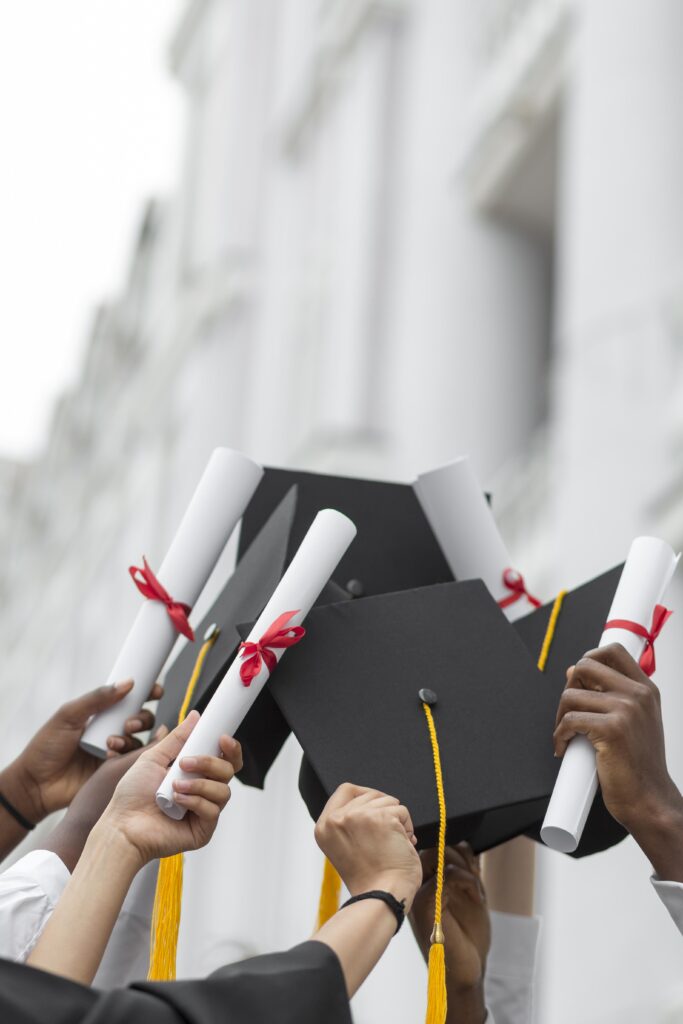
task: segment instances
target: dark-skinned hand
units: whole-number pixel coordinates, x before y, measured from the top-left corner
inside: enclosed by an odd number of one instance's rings
[[[483,988],[487,957],[491,942],[490,920],[478,860],[465,842],[446,849],[442,917],[448,998],[448,1021],[460,1024],[480,1024],[486,1017]],[[420,853],[423,869],[423,882],[415,898],[410,916],[411,927],[424,958],[428,960],[431,935],[434,921],[437,851],[431,848]]]
[[[561,757],[575,735],[585,735],[595,749],[598,775],[604,801],[608,810],[634,837],[651,861],[661,878],[683,881],[683,798],[669,774],[666,761],[659,689],[620,644],[613,644],[590,652],[568,670],[566,687],[559,702],[554,735],[555,753]]]

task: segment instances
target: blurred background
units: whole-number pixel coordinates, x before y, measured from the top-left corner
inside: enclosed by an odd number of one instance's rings
[[[0,739],[6,763],[62,700],[104,681],[140,600],[125,571],[144,554],[158,566],[212,447],[228,444],[267,464],[401,480],[470,452],[508,544],[533,589],[547,599],[622,560],[635,533],[652,532],[683,546],[683,118],[683,5],[677,0],[121,0],[26,0],[3,11],[0,38],[0,114],[4,128],[0,217],[0,454]],[[683,1021],[681,939],[650,886],[648,865],[632,840],[581,863],[541,849],[536,902],[544,920],[536,1015],[541,1024],[662,1024]],[[212,846],[188,859],[179,973],[203,975],[225,961],[296,943],[312,930],[322,863],[296,784],[299,752],[292,737],[260,793],[238,786]],[[354,1001],[357,1024],[422,1020],[427,976],[406,929]],[[672,775],[683,784],[683,584],[679,575],[668,602],[678,613],[658,644],[658,659]],[[200,616],[226,576],[231,547],[201,600]]]

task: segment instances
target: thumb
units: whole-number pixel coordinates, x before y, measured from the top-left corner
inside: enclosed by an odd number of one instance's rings
[[[187,716],[176,728],[162,738],[147,747],[143,756],[165,767],[172,761],[176,759],[200,718],[199,712],[193,710]]]
[[[91,716],[105,710],[119,702],[130,692],[134,684],[132,679],[111,686],[105,685],[88,692],[63,705],[56,714],[65,724],[74,727],[84,727]]]

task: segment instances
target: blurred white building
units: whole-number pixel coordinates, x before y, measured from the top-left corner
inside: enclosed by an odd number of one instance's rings
[[[186,154],[177,193],[146,210],[126,287],[98,312],[78,387],[62,398],[43,457],[33,465],[0,465],[0,629],[3,757],[11,758],[54,705],[105,678],[139,600],[125,569],[144,553],[158,565],[211,448],[226,443],[268,463],[402,479],[465,451],[472,453],[518,563],[546,597],[621,560],[634,533],[652,530],[683,546],[683,123],[678,106],[683,84],[683,4],[670,0],[191,0],[172,44],[171,63],[186,92]],[[623,1024],[683,1020],[681,940],[650,888],[646,861],[629,839],[609,853],[579,863],[542,851],[538,903],[545,920],[537,1018],[543,1024]],[[182,974],[203,974],[229,959],[294,943],[308,935],[314,917],[321,862],[296,785],[299,753],[291,740],[261,794],[238,786],[214,844],[189,858],[180,957]],[[357,1024],[412,1023],[424,1014],[426,975],[406,929],[356,999]],[[683,630],[677,614],[659,645],[672,773],[683,782]],[[683,616],[683,584],[670,599]]]

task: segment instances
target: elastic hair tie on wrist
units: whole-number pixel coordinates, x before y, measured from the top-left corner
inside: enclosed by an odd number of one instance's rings
[[[35,828],[35,824],[31,822],[15,807],[11,803],[1,792],[0,794],[0,804],[15,820],[21,827],[27,831],[31,831]]]

